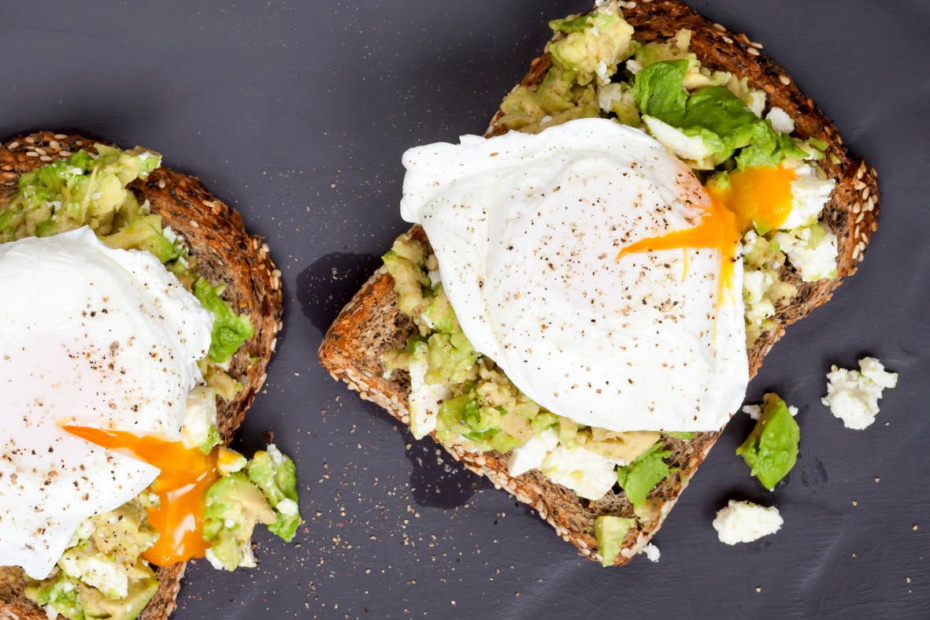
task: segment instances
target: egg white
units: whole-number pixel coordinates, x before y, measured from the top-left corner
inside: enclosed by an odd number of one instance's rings
[[[150,253],[109,249],[87,227],[75,231],[47,238],[30,238],[0,246],[0,282],[4,283],[4,299],[0,307],[0,451],[0,564],[21,566],[30,577],[43,578],[49,574],[80,524],[88,517],[116,508],[137,496],[153,481],[159,470],[132,458],[107,451],[60,430],[63,423],[179,437],[188,390],[202,379],[195,363],[208,354],[213,318]]]
[[[616,431],[653,430],[706,431],[719,429],[742,402],[748,381],[742,298],[742,261],[737,259],[727,293],[718,308],[719,254],[714,248],[635,253],[616,261],[618,252],[633,241],[695,226],[709,198],[692,171],[644,132],[604,119],[583,119],[556,126],[533,136],[516,132],[490,139],[466,135],[458,145],[439,143],[411,149],[403,158],[407,169],[401,211],[405,221],[422,224],[437,256],[443,285],[467,337],[478,350],[495,361],[519,389],[546,409],[584,424]]]

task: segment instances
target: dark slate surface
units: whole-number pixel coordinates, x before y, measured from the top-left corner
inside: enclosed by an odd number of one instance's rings
[[[930,7],[925,0],[814,2],[791,0],[695,1],[705,15],[758,39],[835,121],[854,152],[866,155],[881,173],[882,224],[859,275],[841,288],[835,301],[789,331],[751,387],[750,399],[773,387],[801,410],[802,454],[787,484],[771,495],[756,485],[733,450],[751,427],[745,416],[735,419],[655,541],[663,551],[659,564],[640,559],[625,569],[607,571],[579,557],[528,510],[453,464],[429,442],[415,442],[389,418],[330,380],[314,356],[326,326],[378,262],[376,258],[405,227],[397,213],[402,178],[401,153],[409,146],[483,131],[491,112],[547,40],[546,20],[586,8],[586,2],[521,0],[320,2],[61,2],[0,3],[0,135],[35,129],[75,130],[129,146],[139,143],[164,152],[168,165],[200,175],[217,195],[240,209],[250,229],[265,236],[283,273],[287,295],[286,326],[267,383],[243,429],[242,448],[256,449],[267,429],[298,462],[306,527],[290,547],[259,534],[260,569],[221,575],[202,562],[189,569],[177,618],[584,618],[657,616],[679,618],[929,618],[930,610],[930,510],[926,482],[930,459],[928,308],[930,304],[930,121]],[[877,355],[901,375],[900,388],[885,395],[879,422],[865,432],[848,431],[819,403],[830,363],[852,365],[863,352]],[[777,504],[787,522],[781,534],[733,549],[719,543],[709,522],[730,496]]]

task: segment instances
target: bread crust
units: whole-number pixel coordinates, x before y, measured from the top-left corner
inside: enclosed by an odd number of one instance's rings
[[[877,178],[874,169],[849,156],[833,123],[800,90],[784,70],[761,51],[763,46],[708,20],[683,3],[673,0],[622,3],[625,17],[635,28],[634,38],[643,43],[672,38],[680,28],[691,29],[691,49],[704,66],[746,77],[752,87],[766,91],[769,106],[779,106],[794,120],[797,134],[802,138],[816,137],[828,143],[827,156],[822,162],[826,174],[838,182],[822,215],[838,238],[838,278],[805,284],[786,266],[781,277],[797,286],[799,293],[790,304],[777,307],[776,327],[762,335],[747,354],[752,377],[757,373],[766,354],[784,333],[786,327],[828,301],[843,279],[853,274],[876,227],[879,209]],[[320,361],[335,379],[344,381],[363,398],[379,404],[404,424],[410,424],[407,406],[408,379],[402,375],[390,380],[383,376],[382,353],[404,342],[414,326],[398,311],[391,278],[382,267],[356,295],[332,324],[319,350]],[[594,517],[603,514],[633,515],[633,508],[622,493],[612,493],[595,503],[578,497],[574,492],[550,481],[535,470],[514,478],[509,475],[505,458],[496,453],[474,454],[451,448],[451,455],[473,471],[490,479],[497,488],[503,488],[536,511],[554,527],[559,536],[575,545],[583,556],[597,560],[597,547],[593,529]],[[630,529],[614,564],[623,565],[642,550],[658,529],[721,433],[698,433],[691,441],[668,439],[667,448],[672,451],[672,466],[680,467],[683,477],[671,477],[650,493],[656,509],[653,518]],[[536,89],[552,64],[547,53],[532,61],[521,85]],[[507,132],[499,123],[500,111],[492,120],[486,135],[493,136]],[[425,241],[422,230],[414,226],[413,233]]]
[[[239,214],[210,193],[197,178],[159,167],[145,181],[137,180],[129,186],[141,200],[149,200],[152,213],[160,215],[164,226],[168,226],[186,241],[191,253],[198,260],[198,273],[215,286],[225,282],[224,298],[238,314],[246,314],[252,322],[254,334],[231,359],[229,371],[244,387],[231,401],[218,400],[218,426],[224,442],[228,444],[266,378],[266,370],[275,349],[277,332],[282,328],[283,302],[280,273],[272,260],[268,247],[260,237],[249,235]],[[16,190],[20,175],[84,149],[94,154],[96,141],[80,136],[44,131],[12,138],[0,146],[0,209]],[[22,572],[15,567],[0,567],[0,620],[47,620],[47,614],[24,596]],[[160,588],[139,618],[143,620],[164,620],[174,611],[186,563],[155,569]]]

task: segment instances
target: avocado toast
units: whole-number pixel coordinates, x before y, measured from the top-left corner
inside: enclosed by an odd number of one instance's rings
[[[199,286],[203,304],[227,316],[229,330],[223,343],[214,337],[213,344],[226,350],[210,350],[217,362],[204,363],[203,368],[211,400],[215,400],[216,418],[215,437],[208,439],[204,452],[209,452],[213,443],[228,444],[266,378],[266,372],[282,322],[282,296],[280,274],[270,256],[268,246],[257,236],[249,236],[238,213],[210,194],[198,179],[157,166],[147,173],[134,172],[125,204],[142,209],[128,224],[112,224],[105,231],[115,246],[148,250],[173,269],[192,291]],[[9,217],[11,201],[21,200],[22,177],[61,162],[83,163],[87,171],[93,170],[90,188],[105,156],[123,171],[135,161],[158,155],[138,149],[124,153],[83,137],[43,131],[10,139],[0,147],[0,222],[6,223],[4,243],[42,231],[51,235],[59,230],[40,230],[49,216],[30,222],[22,212]],[[157,589],[144,591],[140,616],[137,601],[111,601],[118,611],[105,617],[160,619],[168,617],[174,609],[186,563],[180,562],[154,568]],[[42,598],[43,582],[27,581],[21,568],[0,567],[0,617],[23,619],[55,617],[54,607],[44,608],[34,601]],[[56,610],[73,618],[83,618],[85,611],[78,600],[77,607]],[[85,201],[97,201],[101,194],[96,194]],[[82,583],[82,592],[94,590]],[[244,462],[229,467],[242,469]],[[226,455],[239,458],[230,450]]]
[[[687,31],[688,40],[678,51],[693,54],[703,68],[744,79],[749,91],[765,93],[763,113],[779,107],[792,122],[791,136],[799,143],[816,144],[818,168],[835,184],[819,217],[819,227],[835,236],[836,249],[835,272],[807,279],[786,260],[778,264],[776,281],[790,285],[795,290],[788,298],[774,299],[770,313],[754,326],[749,326],[748,371],[754,376],[767,353],[788,326],[828,300],[841,281],[855,271],[877,222],[878,195],[875,171],[848,155],[834,126],[795,85],[792,79],[760,50],[762,46],[705,19],[685,5],[672,1],[622,3],[623,17],[633,28],[633,39],[642,47],[652,43],[679,48],[679,32]],[[661,457],[664,474],[635,505],[619,485],[597,500],[586,499],[535,469],[514,476],[509,473],[507,452],[514,447],[506,442],[483,446],[481,450],[467,450],[453,444],[446,447],[456,459],[535,509],[566,540],[574,543],[584,556],[618,565],[625,564],[649,542],[717,438],[720,432],[699,432],[692,435],[663,433],[653,447]],[[396,283],[389,272],[398,257],[417,263],[416,248],[420,247],[429,270],[429,242],[421,228],[415,227],[387,259],[388,266],[376,272],[335,321],[320,348],[320,361],[336,379],[342,380],[406,424],[411,424],[409,401],[411,378],[403,369],[386,375],[385,367],[420,329],[398,306]],[[568,106],[538,110],[541,91],[553,92],[552,55],[548,53],[533,61],[527,75],[493,119],[486,135],[495,136],[515,130],[539,131],[539,123],[563,113],[563,120],[591,115],[595,105],[576,89]],[[617,523],[623,519],[614,555],[598,548],[598,535],[604,540],[603,524]],[[558,30],[552,42],[563,40],[579,31],[569,18],[567,27]]]

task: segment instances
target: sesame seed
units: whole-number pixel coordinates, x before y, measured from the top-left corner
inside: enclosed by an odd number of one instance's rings
[[[855,203],[853,206],[853,210],[852,208],[853,213],[859,213],[862,209],[862,205],[859,203]]]
[[[67,136],[68,135],[59,133],[54,135],[54,138],[58,140],[62,140],[67,138]]]
[[[750,45],[758,49],[763,49],[763,45],[761,43],[753,41],[750,41]]]
[[[35,138],[31,136],[27,136],[24,141],[28,144],[32,145],[35,144]]]
[[[753,47],[749,47],[747,50],[749,54],[755,56],[759,56],[760,52],[756,49]]]
[[[734,43],[733,39],[728,36],[725,36],[721,38],[725,43],[729,44],[733,44]]]
[[[40,157],[40,161],[47,162],[51,162],[53,158],[47,155],[43,155]]]
[[[855,223],[859,223],[860,222],[864,219],[865,213],[859,213],[859,214],[856,220],[855,219]]]
[[[12,142],[7,148],[10,150],[14,150],[20,146],[20,143],[18,142]]]
[[[715,29],[721,32],[726,32],[726,29],[722,24],[718,23],[714,23],[713,26]]]
[[[27,158],[28,157],[32,157],[34,158],[39,157],[38,153],[37,153],[30,151],[26,153]]]
[[[789,78],[785,75],[779,75],[779,80],[782,84],[786,86],[790,84],[790,78]]]
[[[857,245],[854,249],[852,255],[853,260],[855,260],[859,257],[860,251],[860,246]]]

